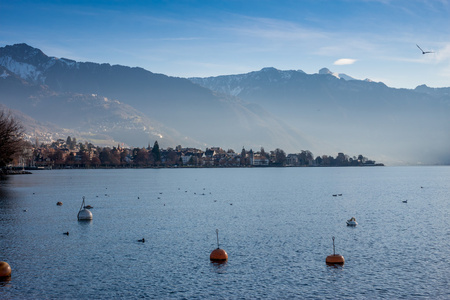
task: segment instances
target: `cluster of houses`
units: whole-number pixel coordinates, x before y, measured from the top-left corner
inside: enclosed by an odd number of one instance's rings
[[[310,151],[303,151],[299,153],[286,155],[282,149],[266,152],[262,148],[258,151],[242,149],[239,153],[231,149],[225,150],[219,147],[213,147],[202,150],[194,148],[184,148],[180,146],[173,148],[160,149],[156,141],[153,147],[129,149],[118,146],[111,148],[107,147],[103,148],[87,143],[77,143],[68,136],[67,140],[60,139],[49,145],[31,146],[24,150],[16,164],[25,168],[100,168],[123,167],[127,168],[134,167],[238,167],[301,166],[345,166],[376,165],[374,161],[368,160],[361,155],[352,158],[340,153],[335,157],[325,155],[314,158]]]

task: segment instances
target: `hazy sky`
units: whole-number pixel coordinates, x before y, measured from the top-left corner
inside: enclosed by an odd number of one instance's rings
[[[212,76],[244,73],[259,70],[264,67],[273,67],[283,70],[302,70],[309,74],[318,72],[322,67],[360,79],[368,78],[398,88],[413,88],[421,84],[436,87],[450,87],[450,0],[327,0],[307,0],[285,1],[281,0],[175,1],[112,1],[78,0],[40,1],[0,0],[0,46],[24,43],[40,49],[49,56],[70,58],[75,60],[143,67],[150,71],[178,77]],[[435,53],[422,55],[416,44]]]

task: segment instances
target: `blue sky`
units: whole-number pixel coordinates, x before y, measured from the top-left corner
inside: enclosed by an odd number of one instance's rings
[[[198,76],[202,77],[243,73],[259,70],[264,67],[273,67],[283,70],[302,70],[309,74],[317,73],[322,67],[360,79],[368,78],[398,88],[413,88],[423,83],[431,87],[450,87],[450,0],[309,0],[205,1],[73,1],[69,0],[49,1],[0,0],[0,46],[25,43],[40,49],[49,56],[62,57],[83,61],[141,67],[153,72],[180,77]],[[416,44],[435,53],[422,55]]]

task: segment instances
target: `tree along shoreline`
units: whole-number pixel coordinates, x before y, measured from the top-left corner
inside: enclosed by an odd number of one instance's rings
[[[0,173],[7,174],[20,174],[26,170],[65,169],[132,169],[155,168],[259,168],[282,167],[352,167],[385,166],[361,155],[352,158],[340,152],[336,157],[325,155],[319,156],[314,159],[312,153],[304,150],[300,153],[286,155],[283,150],[277,149],[266,153],[262,147],[259,152],[247,151],[243,148],[241,153],[236,153],[232,150],[225,151],[220,148],[208,148],[204,151],[198,149],[177,147],[177,149],[159,149],[155,141],[155,147],[127,149],[118,147],[110,148],[95,147],[80,149],[73,149],[54,147],[32,147],[20,153],[13,163],[0,169]]]
[[[169,147],[165,149],[159,147],[157,140],[151,148],[150,143],[147,148],[126,148],[119,145],[115,147],[100,147],[87,142],[83,143],[78,143],[75,138],[68,136],[66,140],[59,139],[51,144],[39,144],[37,140],[34,144],[28,141],[23,140],[24,129],[10,114],[0,111],[0,174],[23,174],[25,170],[56,169],[106,169],[129,168],[226,168],[259,167],[325,167],[358,166],[384,166],[361,155],[351,157],[339,152],[336,157],[325,155],[314,157],[310,150],[301,150],[297,153],[287,154],[280,148],[266,152],[262,146],[259,151],[247,150],[243,147],[241,152],[236,152],[232,149],[225,150],[220,147],[211,147],[204,150],[189,147],[183,148],[180,144],[174,148]]]

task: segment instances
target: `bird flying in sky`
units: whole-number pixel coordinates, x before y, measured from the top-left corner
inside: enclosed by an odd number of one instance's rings
[[[422,52],[422,54],[433,53],[435,52],[431,51],[424,51],[420,46],[416,44],[416,45]]]

